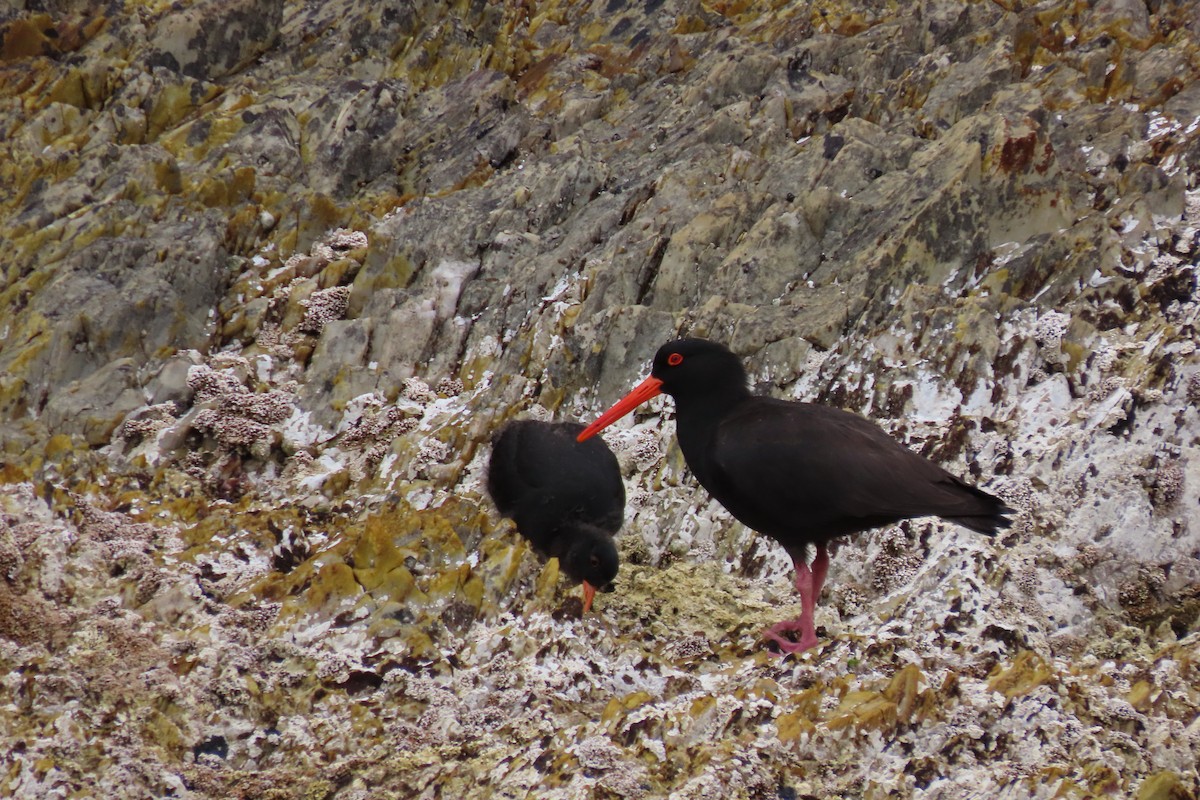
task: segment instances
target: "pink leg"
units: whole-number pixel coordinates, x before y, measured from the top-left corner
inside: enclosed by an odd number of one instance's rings
[[[810,568],[812,573],[813,589],[813,603],[814,607],[822,591],[828,570],[830,559],[827,549],[823,543],[816,546],[816,553]]]
[[[803,652],[819,643],[815,631],[814,615],[816,602],[824,585],[829,563],[828,553],[824,545],[817,545],[816,554],[811,565],[800,559],[793,560],[796,572],[795,586],[801,597],[802,610],[799,618],[778,623],[764,632],[764,637],[774,642],[779,646],[781,654]],[[799,640],[794,640],[786,634],[800,632]]]

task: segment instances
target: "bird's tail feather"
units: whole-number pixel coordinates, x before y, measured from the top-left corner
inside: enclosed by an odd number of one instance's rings
[[[1013,509],[997,500],[997,507],[984,514],[966,516],[944,517],[949,521],[985,535],[994,535],[1000,530],[1009,528],[1013,521],[1007,516],[1017,512]]]

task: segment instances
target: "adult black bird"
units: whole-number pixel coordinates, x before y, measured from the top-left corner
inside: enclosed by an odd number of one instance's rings
[[[856,414],[828,406],[751,395],[742,361],[722,344],[688,337],[662,346],[655,356],[650,376],[578,435],[582,442],[657,394],[670,394],[677,407],[677,435],[685,460],[697,479],[739,522],[778,541],[793,559],[803,611],[798,619],[779,623],[764,633],[785,652],[800,652],[817,644],[813,615],[829,564],[828,541],[911,517],[938,516],[989,536],[1012,523],[1004,516],[1013,511],[999,499],[968,484],[894,440],[877,425]],[[810,566],[806,559],[809,544],[817,551]],[[800,632],[798,642],[786,634]]]
[[[487,480],[488,492],[502,515],[513,519],[520,533],[545,557],[557,557],[564,573],[583,584],[583,610],[590,610],[596,590],[609,591],[620,566],[614,538],[624,519],[625,490],[616,457],[602,440],[576,441],[584,426],[574,422],[548,423],[523,419],[505,425],[494,439]]]

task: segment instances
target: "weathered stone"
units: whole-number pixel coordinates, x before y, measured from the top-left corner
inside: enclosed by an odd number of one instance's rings
[[[1144,3],[1133,0],[1099,0],[1085,17],[1083,28],[1086,35],[1094,37],[1104,34],[1109,34],[1140,49],[1144,49],[1151,41],[1150,21],[1148,9]]]
[[[1195,797],[1194,793],[1188,789],[1175,772],[1163,771],[1147,778],[1138,789],[1135,800],[1188,800]]]
[[[190,7],[160,18],[149,40],[149,63],[153,66],[161,66],[198,79],[215,81],[246,67],[275,44],[283,17],[282,7],[277,4],[260,0],[201,0]]]
[[[1196,252],[1200,252],[1197,14],[1188,2],[870,3],[500,3],[179,1],[14,12],[0,34],[0,221],[0,659],[10,716],[0,794],[19,796],[359,796],[377,786],[402,796],[632,797],[1194,795],[1198,516]],[[589,419],[641,379],[657,346],[678,334],[721,338],[745,359],[755,391],[849,407],[1021,510],[1012,529],[991,540],[924,519],[841,543],[818,614],[820,647],[783,663],[761,652],[760,630],[798,610],[787,557],[774,543],[739,526],[695,484],[674,438],[672,401],[661,399],[604,433],[623,465],[629,499],[617,588],[581,618],[578,593],[493,514],[484,490],[490,433],[510,417]]]
[[[45,407],[46,424],[53,430],[81,436],[89,446],[96,447],[108,443],[114,431],[129,412],[143,404],[144,397],[137,387],[137,363],[130,357],[109,362],[87,377],[71,383],[53,395]]]

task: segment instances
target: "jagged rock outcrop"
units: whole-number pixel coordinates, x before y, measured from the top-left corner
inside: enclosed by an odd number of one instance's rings
[[[1179,799],[1197,794],[1200,540],[1196,267],[1200,243],[1200,25],[1191,2],[799,3],[517,3],[189,0],[172,4],[32,0],[0,17],[0,314],[0,749],[9,754],[0,792],[16,796],[335,797],[1015,797],[1106,794]],[[994,541],[923,519],[849,541],[834,558],[818,650],[783,662],[760,652],[759,630],[794,612],[785,555],[734,522],[696,486],[674,444],[669,401],[611,432],[630,494],[618,588],[581,619],[577,602],[490,507],[481,484],[490,432],[510,415],[589,419],[641,377],[656,347],[680,332],[721,339],[746,358],[759,391],[850,407],[1020,509],[1018,525]]]

